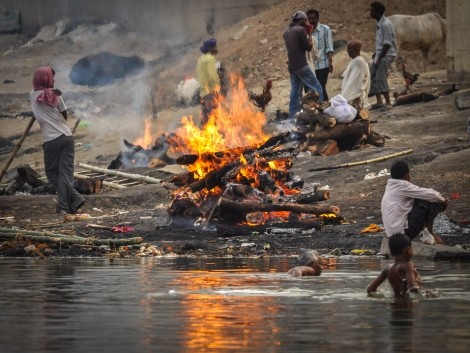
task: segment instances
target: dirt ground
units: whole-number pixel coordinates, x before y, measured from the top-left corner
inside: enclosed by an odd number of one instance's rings
[[[466,128],[470,110],[457,110],[456,101],[469,102],[470,90],[462,90],[430,102],[395,107],[388,111],[371,111],[372,130],[388,136],[384,148],[371,147],[328,157],[317,157],[302,152],[294,162],[293,171],[308,183],[319,183],[331,187],[330,204],[339,206],[345,221],[342,225],[327,225],[317,232],[272,229],[263,234],[228,235],[192,228],[179,230],[169,225],[166,209],[169,201],[168,192],[160,185],[141,185],[86,196],[87,203],[82,211],[92,216],[92,220],[61,223],[55,213],[55,195],[26,195],[0,196],[0,227],[15,227],[100,238],[124,238],[140,236],[163,254],[170,253],[200,256],[234,256],[293,255],[303,248],[314,248],[323,253],[330,252],[348,254],[354,249],[368,249],[374,253],[378,251],[383,233],[361,235],[360,230],[372,223],[381,224],[380,202],[388,176],[365,179],[367,174],[380,172],[389,167],[393,160],[318,172],[309,169],[372,159],[411,149],[412,153],[401,157],[411,165],[413,181],[419,185],[436,189],[449,199],[449,206],[442,220],[441,235],[447,244],[468,246],[470,237],[468,207],[470,199],[470,147]],[[150,116],[149,92],[155,92],[159,113],[151,131],[156,135],[173,130],[183,116],[190,114],[197,116],[199,107],[175,108],[175,89],[180,80],[193,74],[199,43],[172,48],[167,43],[128,32],[117,31],[102,37],[93,29],[88,37],[84,31],[81,38],[72,31],[56,39],[24,46],[31,39],[16,35],[0,35],[0,72],[3,80],[0,84],[0,136],[16,143],[31,117],[29,99],[32,73],[38,66],[53,65],[56,70],[56,86],[62,90],[67,104],[72,111],[70,125],[79,117],[82,121],[75,135],[76,161],[104,168],[123,148],[123,139],[133,141],[144,133],[144,118]],[[274,6],[260,14],[218,31],[219,57],[229,71],[241,74],[250,90],[259,91],[266,79],[273,79],[273,98],[267,109],[266,130],[274,132],[289,129],[289,125],[275,121],[275,110],[287,111],[290,88],[281,34],[294,10],[308,8],[311,2],[288,0]],[[67,77],[71,67],[79,58],[100,50],[122,55],[132,53],[144,58],[149,64],[142,74],[124,79],[113,85],[97,88],[74,86]],[[374,41],[374,23],[368,16],[369,1],[357,1],[348,5],[339,0],[316,1],[322,20],[333,28],[335,39],[362,39],[364,51],[370,51]],[[447,87],[444,55],[440,53],[428,72],[419,71],[422,64],[419,52],[402,52],[410,71],[422,73],[414,88],[433,93]],[[41,255],[64,256],[135,256],[140,246],[116,250],[98,246],[72,247],[51,245],[41,250]],[[43,175],[42,142],[38,125],[34,125],[9,169],[26,163]],[[394,1],[390,13],[415,14],[436,11],[445,16],[445,1],[417,1],[411,12],[407,8],[407,1]],[[24,250],[25,241],[9,241],[0,245],[0,256],[41,256]],[[124,224],[134,226],[134,231],[124,234],[88,228],[90,222],[107,226]],[[392,92],[403,90],[403,80],[399,73],[392,73],[389,80]],[[340,78],[330,78],[328,87],[330,98],[339,92],[341,82]],[[5,166],[10,154],[0,154],[0,165]],[[159,172],[148,168],[138,172],[153,175]],[[170,60],[163,59],[169,52],[177,53]],[[162,180],[170,176],[160,173]]]

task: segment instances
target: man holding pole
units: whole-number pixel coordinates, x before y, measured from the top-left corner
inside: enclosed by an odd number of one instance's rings
[[[66,106],[61,96],[60,90],[54,88],[54,70],[50,67],[41,67],[35,71],[33,79],[33,85],[34,89],[30,92],[30,97],[33,113],[40,126],[44,142],[43,148],[44,152],[44,156],[45,172],[48,179],[57,191],[58,199],[58,203],[56,207],[56,212],[63,216],[72,213],[76,213],[85,202],[81,194],[76,191],[73,186],[74,180],[74,141],[72,132],[66,123],[67,115]]]

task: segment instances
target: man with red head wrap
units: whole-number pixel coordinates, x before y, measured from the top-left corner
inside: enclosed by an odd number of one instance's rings
[[[50,67],[41,67],[35,71],[33,78],[33,89],[30,94],[30,99],[34,115],[40,126],[44,142],[43,148],[44,152],[44,156],[45,172],[48,179],[57,191],[58,201],[56,208],[57,213],[64,215],[70,213],[75,213],[85,202],[84,197],[73,188],[74,178],[74,141],[71,130],[66,123],[67,115],[66,106],[58,89],[54,89],[54,70]]]

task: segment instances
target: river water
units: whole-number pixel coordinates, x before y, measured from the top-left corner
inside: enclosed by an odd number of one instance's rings
[[[415,262],[426,286],[439,294],[439,298],[399,300],[392,298],[388,284],[382,284],[383,298],[368,298],[364,289],[389,261],[376,258],[341,257],[331,263],[320,277],[292,278],[284,273],[295,263],[295,259],[267,258],[255,259],[190,259],[186,258],[142,259],[0,259],[0,352],[231,352],[342,352],[470,352],[470,263]]]

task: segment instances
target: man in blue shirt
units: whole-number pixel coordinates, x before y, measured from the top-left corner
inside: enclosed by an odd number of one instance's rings
[[[318,57],[314,63],[316,76],[322,87],[324,100],[328,102],[329,98],[326,89],[327,82],[329,73],[332,73],[333,69],[332,59],[334,50],[333,47],[333,39],[332,32],[329,26],[319,23],[319,12],[316,10],[309,10],[307,13],[309,23],[314,26],[314,30],[312,34],[316,40],[318,47]]]

